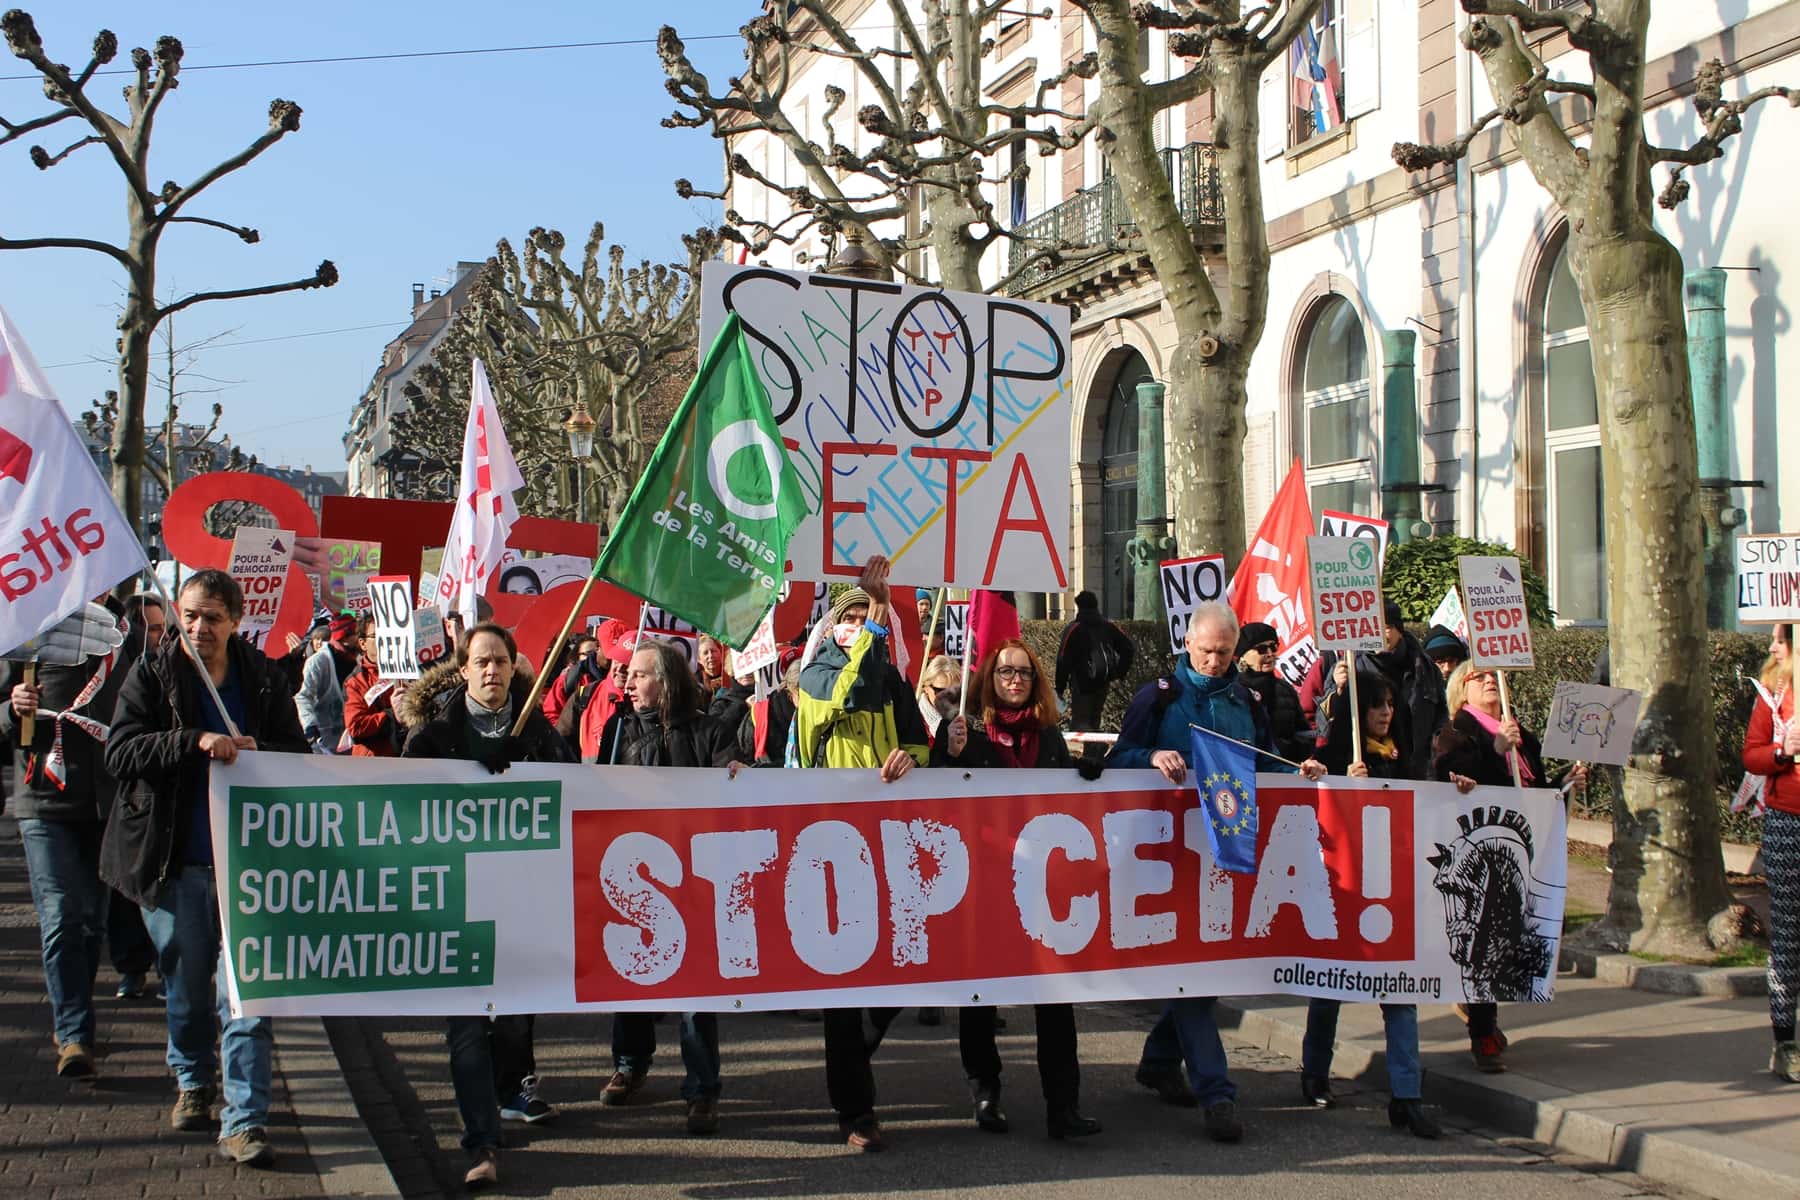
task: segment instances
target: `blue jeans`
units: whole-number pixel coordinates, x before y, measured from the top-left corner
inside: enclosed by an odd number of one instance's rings
[[[157,949],[159,970],[164,980],[168,1044],[166,1060],[183,1090],[212,1085],[221,1059],[223,1063],[221,1136],[267,1126],[272,1074],[272,1028],[269,1018],[232,1018],[229,1011],[227,970],[213,870],[207,866],[186,865],[163,886],[157,906],[143,909],[146,928]]]
[[[103,825],[96,821],[66,822],[23,817],[18,822],[39,926],[47,991],[52,1010],[54,1034],[59,1044],[83,1043],[91,1049],[95,1040],[94,984],[104,939],[107,889],[99,880],[99,849]]]
[[[506,1015],[491,1019],[484,1016],[455,1016],[448,1018],[447,1031],[452,1082],[464,1132],[461,1144],[468,1152],[500,1148],[499,1089],[496,1082],[496,1058],[515,1058],[521,1037],[529,1044],[532,1018],[528,1016]]]
[[[716,1099],[721,1093],[720,1066],[717,1013],[682,1013],[680,1025],[680,1049],[685,1071],[680,1094],[689,1103],[703,1097]],[[612,1041],[615,1069],[629,1074],[647,1072],[652,1063],[656,1046],[655,1019],[653,1013],[621,1012],[614,1015]]]
[[[1391,1097],[1404,1100],[1421,1098],[1421,1071],[1419,1052],[1417,1011],[1415,1005],[1382,1003],[1381,1007],[1385,1029],[1387,1066]],[[1329,1077],[1341,1001],[1315,998],[1309,1001],[1302,1057],[1302,1074],[1310,1078],[1325,1079]]]
[[[1215,997],[1183,997],[1170,1000],[1146,1039],[1140,1065],[1153,1071],[1176,1071],[1185,1060],[1191,1085],[1202,1106],[1235,1099],[1236,1087],[1229,1078],[1226,1054],[1213,1013]]]

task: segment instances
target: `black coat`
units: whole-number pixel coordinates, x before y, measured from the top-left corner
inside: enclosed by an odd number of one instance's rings
[[[493,747],[485,746],[471,728],[466,709],[466,684],[458,684],[440,697],[433,697],[434,715],[408,733],[403,757],[478,761],[498,772],[513,762],[567,763],[577,761],[565,741],[538,708],[533,708],[522,732]],[[532,683],[527,675],[517,672],[512,681],[510,690],[515,716],[526,705]]]
[[[1055,692],[1060,695],[1067,691],[1071,694],[1103,691],[1115,680],[1127,678],[1135,655],[1135,647],[1129,636],[1095,610],[1079,612],[1064,630],[1055,666]],[[1085,678],[1085,667],[1095,638],[1110,644],[1117,663],[1109,680],[1092,680]]]
[[[952,766],[966,768],[1002,768],[1004,764],[984,725],[970,717],[968,742],[961,756],[951,756],[948,750],[948,725],[941,727],[932,749],[931,766]],[[1040,730],[1035,768],[1068,768],[1075,764],[1060,728],[1052,727]]]
[[[1352,760],[1352,724],[1347,703],[1337,706],[1339,711],[1332,721],[1330,732],[1325,745],[1318,750],[1317,756],[1331,775],[1345,775]],[[1387,759],[1377,756],[1365,755],[1364,760],[1371,778],[1382,780],[1424,780],[1431,776],[1415,771],[1416,759],[1408,757],[1403,748],[1399,759]],[[1393,720],[1396,727],[1403,723],[1403,710],[1396,708]]]
[[[127,897],[143,905],[154,905],[176,854],[188,837],[191,809],[182,799],[192,787],[204,787],[212,762],[200,749],[206,688],[178,638],[169,637],[154,654],[137,659],[122,682],[104,755],[105,767],[119,783],[117,797],[102,841],[100,877]],[[259,751],[309,753],[287,680],[262,653],[234,635],[227,646],[231,667],[237,672],[247,714],[242,732],[256,740]]]
[[[1312,726],[1303,714],[1298,693],[1292,685],[1273,671],[1253,672],[1239,666],[1239,680],[1262,702],[1275,752],[1284,757],[1300,762],[1313,755],[1316,742]]]
[[[1465,708],[1442,730],[1438,737],[1431,778],[1446,782],[1452,773],[1473,778],[1478,785],[1511,787],[1513,781],[1508,757],[1494,750],[1493,737]],[[1560,780],[1552,780],[1547,776],[1542,762],[1539,738],[1521,727],[1521,743],[1518,750],[1524,764],[1530,768],[1539,787],[1555,787]]]
[[[611,716],[601,738],[602,749],[610,756],[614,738],[621,738],[615,762],[619,765],[677,767],[723,767],[737,757],[737,724],[726,725],[706,714],[675,715],[666,735],[660,711],[639,712],[622,709]]]
[[[1394,738],[1408,762],[1409,778],[1422,779],[1431,778],[1434,739],[1450,720],[1443,677],[1416,638],[1408,631],[1395,651],[1358,655],[1359,669],[1380,671],[1395,688],[1397,705]],[[1338,696],[1332,677],[1337,654],[1327,651],[1321,658],[1324,686],[1319,703],[1318,737],[1329,738],[1330,721],[1348,698]]]

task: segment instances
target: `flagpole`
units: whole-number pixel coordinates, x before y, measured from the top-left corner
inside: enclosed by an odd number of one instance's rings
[[[971,591],[965,616],[964,640],[962,650],[961,672],[958,717],[966,716],[967,703],[971,682],[969,675],[969,667],[974,634],[972,622],[973,592]]]
[[[1219,733],[1211,729],[1190,722],[1190,728],[1206,733],[1211,736],[1248,750],[1273,760],[1293,767],[1297,770],[1302,770],[1304,765],[1259,747]]]
[[[596,575],[591,571],[574,603],[547,657],[542,669],[538,671],[526,703],[518,715],[512,734],[514,738],[522,735],[530,714],[537,706],[552,672],[552,665],[558,662],[571,630],[597,579]]]
[[[1509,721],[1513,719],[1504,670],[1498,668],[1494,670],[1502,703],[1503,719]],[[1518,751],[1516,747],[1507,754],[1514,786],[1523,788]]]
[[[184,648],[198,672],[226,728],[228,736],[235,738],[242,736],[225,705],[215,683],[211,677],[210,670],[192,642],[180,618],[180,614],[175,601],[163,584],[158,572],[152,571],[152,577],[160,594],[166,603],[168,613],[173,619],[169,623],[173,625]]]
[[[643,638],[643,633],[647,618],[647,602],[640,600],[640,617],[633,646],[634,655]],[[620,740],[622,741],[623,727],[622,720],[619,730],[615,735],[609,757],[609,765],[616,765]],[[629,697],[621,695],[620,699],[621,703],[629,703]]]
[[[930,647],[937,631],[947,588],[939,587],[936,592],[930,624],[925,636],[922,652],[923,660],[915,692],[915,700],[921,698],[925,684],[926,670],[931,660]]]
[[[1348,682],[1353,748],[1352,765],[1358,765],[1363,762],[1362,741],[1357,683],[1356,651],[1351,649],[1348,653],[1349,667]]]

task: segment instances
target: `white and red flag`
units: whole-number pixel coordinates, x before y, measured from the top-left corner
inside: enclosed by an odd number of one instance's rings
[[[466,427],[455,513],[447,538],[434,598],[440,612],[459,612],[467,625],[475,622],[477,597],[486,590],[490,576],[497,569],[518,513],[511,493],[525,484],[505,437],[484,365],[477,358],[472,367],[471,405]]]
[[[4,310],[0,308],[0,651],[19,646],[85,605],[90,599],[148,566],[143,549],[23,339]]]
[[[1279,640],[1277,670],[1297,688],[1318,655],[1311,624],[1310,573],[1307,540],[1313,529],[1303,466],[1296,460],[1260,525],[1226,592],[1240,623],[1261,622],[1276,628]]]

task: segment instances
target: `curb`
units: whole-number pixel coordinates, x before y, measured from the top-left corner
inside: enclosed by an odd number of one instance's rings
[[[1767,970],[1759,967],[1715,968],[1690,964],[1653,962],[1627,954],[1605,953],[1565,946],[1559,950],[1559,969],[1582,978],[1591,978],[1615,986],[1658,994],[1739,998],[1768,995]]]
[[[298,1126],[316,1167],[322,1190],[326,1196],[400,1200],[401,1193],[350,1096],[343,1073],[321,1018],[283,1018],[275,1048],[275,1063],[284,1080]]]
[[[1447,1110],[1515,1136],[1522,1136],[1593,1161],[1694,1191],[1713,1200],[1743,1200],[1743,1196],[1800,1197],[1794,1157],[1771,1155],[1718,1136],[1689,1129],[1647,1129],[1642,1126],[1666,1118],[1666,1114],[1612,1105],[1583,1109],[1584,1096],[1519,1075],[1485,1075],[1457,1063],[1468,1055],[1423,1050],[1426,1098]],[[1216,1006],[1222,1028],[1234,1028],[1244,1039],[1298,1060],[1304,1031],[1303,1017],[1297,1021],[1278,1009],[1295,998],[1276,1000],[1257,998],[1220,999]],[[1385,1089],[1385,1055],[1363,1043],[1339,1040],[1335,1047],[1332,1074],[1346,1078],[1369,1077],[1372,1086]]]

